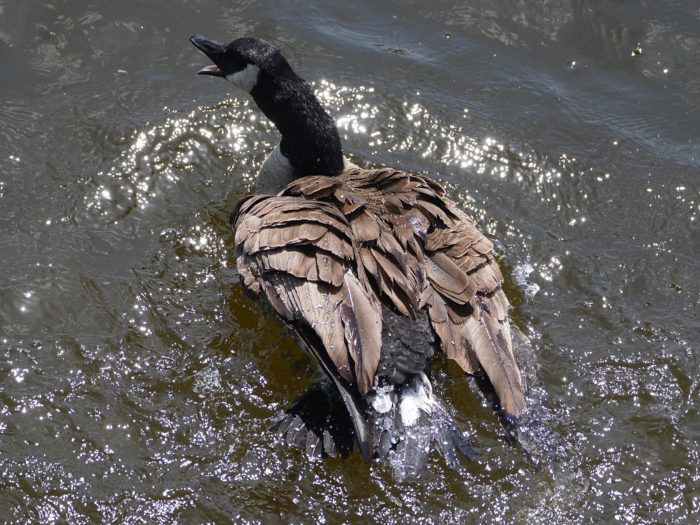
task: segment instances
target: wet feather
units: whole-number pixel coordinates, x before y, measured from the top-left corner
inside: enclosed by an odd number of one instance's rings
[[[492,383],[505,411],[517,418],[525,409],[518,369],[513,358],[508,321],[508,302],[501,289],[502,276],[492,254],[492,244],[456,206],[444,196],[442,186],[425,178],[389,169],[369,170],[353,168],[336,177],[315,176],[298,179],[276,196],[259,196],[242,203],[234,219],[239,271],[246,286],[253,294],[263,290],[273,309],[290,322],[302,323],[318,337],[307,339],[307,345],[321,343],[311,352],[324,361],[324,368],[364,395],[372,387],[381,350],[381,318],[379,304],[388,304],[402,315],[411,316],[420,308],[425,308],[442,350],[470,374],[482,367]],[[346,391],[345,400],[353,398]]]

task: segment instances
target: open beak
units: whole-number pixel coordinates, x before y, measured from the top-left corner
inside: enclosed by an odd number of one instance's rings
[[[224,45],[218,42],[210,40],[200,35],[193,35],[190,39],[193,45],[205,54],[214,64],[205,67],[198,71],[198,74],[222,77],[224,76],[218,64],[217,63],[219,58],[223,55]]]

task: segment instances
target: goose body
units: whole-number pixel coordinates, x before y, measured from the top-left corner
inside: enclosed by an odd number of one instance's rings
[[[278,314],[322,367],[347,409],[359,447],[365,459],[411,448],[405,430],[415,424],[429,435],[417,448],[432,444],[450,460],[455,449],[470,457],[470,449],[442,405],[432,395],[429,363],[434,351],[442,351],[470,375],[489,385],[497,408],[507,420],[517,421],[527,409],[520,372],[513,353],[508,301],[502,289],[503,278],[493,255],[493,245],[447,195],[441,185],[430,178],[389,168],[364,169],[348,162],[343,156],[336,125],[305,82],[290,67],[276,47],[257,38],[242,38],[225,45],[197,36],[190,40],[214,62],[199,73],[225,78],[251,94],[259,107],[276,125],[282,136],[281,143],[261,168],[257,194],[241,200],[232,214],[237,269],[247,291]]]

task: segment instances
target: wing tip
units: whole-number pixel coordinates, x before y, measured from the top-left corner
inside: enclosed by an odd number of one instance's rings
[[[528,407],[527,402],[522,392],[517,392],[509,399],[500,400],[503,416],[516,425],[523,417],[527,412]]]

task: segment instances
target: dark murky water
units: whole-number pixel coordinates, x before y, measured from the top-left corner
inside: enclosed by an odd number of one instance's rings
[[[159,2],[0,2],[0,516],[10,522],[252,522],[400,523],[405,522],[578,522],[691,523],[700,517],[700,353],[700,229],[700,8],[695,1],[397,2]],[[254,174],[278,136],[250,102],[219,81],[194,76],[204,59],[186,40],[195,31],[221,39],[253,33],[278,43],[303,76],[312,81],[343,129],[347,153],[364,165],[389,164],[436,176],[497,242],[513,284],[516,321],[534,338],[546,387],[546,404],[567,449],[560,463],[537,471],[500,439],[496,418],[469,393],[456,369],[439,362],[437,391],[459,411],[461,423],[482,450],[478,463],[450,472],[437,455],[420,482],[397,483],[384,464],[365,465],[358,456],[312,463],[298,450],[274,443],[268,420],[320,375],[313,361],[243,294],[233,264],[227,215],[237,198],[251,190]]]

